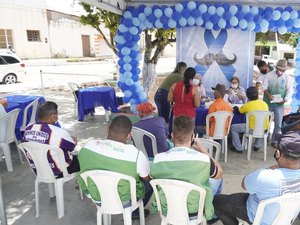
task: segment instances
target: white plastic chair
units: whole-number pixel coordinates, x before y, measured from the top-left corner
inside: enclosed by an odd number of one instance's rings
[[[291,225],[296,218],[300,211],[300,192],[296,193],[291,193],[281,196],[264,200],[260,201],[257,210],[254,221],[252,225],[259,225],[261,224],[261,220],[263,216],[264,210],[267,205],[275,203],[278,203],[280,207],[280,210],[276,217],[271,225]],[[242,221],[238,224],[241,225],[247,225],[246,221]]]
[[[136,195],[136,181],[134,177],[133,177],[115,172],[102,170],[92,170],[79,174],[84,181],[87,187],[87,178],[89,177],[96,185],[101,197],[101,204],[94,201],[97,208],[97,225],[102,225],[102,214],[104,217],[104,224],[109,225],[111,222],[111,215],[116,214],[123,214],[124,224],[127,225],[131,225],[132,221],[131,214],[135,209],[139,208],[140,221],[140,225],[145,225],[144,208],[142,199],[137,200]],[[118,184],[121,179],[128,180],[130,185],[131,201],[131,206],[124,208],[118,193]]]
[[[39,102],[39,98],[36,99],[26,106],[24,110],[22,126],[21,125],[20,131],[25,131],[27,125],[30,124],[37,122],[36,121],[36,117],[38,104]],[[28,111],[31,107],[32,108],[32,112],[30,118],[30,120],[27,124],[27,119]]]
[[[80,88],[80,86],[74,82],[68,82],[68,85],[71,90],[72,94],[74,98],[74,115],[76,118],[78,111],[77,113],[78,107],[78,98],[76,93],[77,93]]]
[[[230,129],[231,123],[233,117],[233,113],[232,112],[224,111],[217,111],[219,112],[214,112],[207,115],[206,120],[206,134],[205,138],[208,138],[216,140],[222,140],[222,153],[226,152],[225,153],[224,161],[227,162],[227,154],[228,142],[227,140]],[[214,133],[213,137],[210,137],[209,134],[210,118],[215,118],[215,126]],[[225,128],[226,122],[229,117],[229,123],[228,128],[225,132]]]
[[[149,158],[147,152],[146,148],[144,144],[143,137],[146,136],[150,138],[151,140],[152,147],[153,153],[153,157],[157,154],[158,150],[157,151],[157,146],[156,137],[152,134],[142,129],[137,127],[133,127],[131,133],[132,138],[134,142],[135,147],[140,150]]]
[[[270,130],[270,126],[272,119],[272,113],[268,111],[264,111],[260,110],[258,111],[253,111],[249,113],[246,114],[246,131],[243,136],[242,147],[242,149],[246,149],[248,150],[247,155],[247,160],[250,160],[251,156],[251,150],[252,142],[253,138],[263,138],[264,144],[264,161],[266,161],[267,151],[267,140]],[[254,129],[250,131],[249,124],[251,115],[252,116],[254,116],[255,120]],[[265,123],[268,119],[269,121],[269,125],[266,131],[265,127]],[[248,137],[248,145],[246,144],[246,140]]]
[[[2,150],[4,155],[7,168],[8,171],[13,171],[10,146],[9,144],[15,142],[17,149],[18,147],[18,142],[15,135],[15,128],[18,115],[19,115],[20,109],[15,109],[0,118],[0,123],[6,124],[0,129],[6,129],[6,135],[3,142],[1,144],[0,142],[0,147]],[[21,163],[23,163],[23,161],[22,156],[18,148],[18,151]],[[2,161],[2,156],[0,156],[0,161]]]
[[[209,155],[217,161],[219,161],[220,154],[221,150],[221,145],[217,142],[210,139],[200,138],[200,141],[204,148],[205,147],[208,151]]]
[[[68,181],[74,178],[77,175],[74,173],[69,175],[67,171],[67,166],[65,160],[63,150],[52,146],[35,142],[24,142],[19,145],[19,147],[27,158],[29,165],[30,163],[27,157],[31,157],[31,158],[34,163],[37,172],[35,182],[35,190],[36,212],[36,217],[40,216],[39,215],[39,183],[49,183],[49,193],[50,197],[56,196],[57,210],[59,220],[64,216],[64,205],[63,184]],[[48,161],[47,156],[48,151],[51,151],[51,155],[55,161],[57,165],[63,173],[64,177],[57,179],[54,175],[50,165]],[[54,191],[53,188],[53,183],[54,185]]]
[[[161,225],[165,225],[169,224],[176,225],[194,225],[202,223],[202,224],[206,225],[206,219],[203,213],[206,193],[206,190],[203,188],[187,182],[177,180],[167,179],[154,179],[150,181],[151,186],[152,185],[155,196],[157,202],[157,206],[159,213],[160,211],[160,216],[162,220]],[[193,190],[200,193],[199,198],[199,205],[197,219],[193,220],[190,220],[187,207],[187,198],[189,194]],[[158,190],[158,186],[162,190],[166,198],[167,204],[167,214],[166,216],[162,214],[162,210],[160,202],[160,198]]]

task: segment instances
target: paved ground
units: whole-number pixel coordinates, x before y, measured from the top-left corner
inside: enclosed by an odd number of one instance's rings
[[[8,220],[8,224],[15,225],[22,225],[26,224],[35,225],[45,224],[50,225],[61,225],[65,224],[80,225],[84,224],[89,225],[96,224],[96,209],[92,202],[88,199],[80,200],[78,190],[75,189],[75,181],[71,181],[64,186],[65,217],[59,220],[57,219],[55,199],[50,199],[46,185],[41,185],[40,194],[40,217],[35,219],[34,190],[34,176],[26,163],[22,165],[19,160],[16,151],[12,151],[14,172],[7,172],[4,161],[0,162],[0,169],[2,177],[3,187]],[[104,111],[98,108],[94,117],[86,117],[84,122],[78,122],[73,115],[73,99],[70,92],[64,91],[56,91],[46,90],[45,95],[45,99],[57,102],[59,106],[59,120],[68,131],[79,139],[78,150],[89,138],[104,138],[106,134],[107,125],[105,121]],[[268,146],[268,152],[267,161],[263,162],[263,151],[253,152],[251,161],[246,161],[246,154],[238,154],[228,151],[228,161],[225,165],[223,154],[220,159],[224,172],[224,182],[223,193],[232,193],[242,191],[240,184],[244,175],[258,168],[265,167],[275,164],[273,157],[273,149]],[[146,220],[146,224],[151,225],[160,224],[160,217],[156,214],[151,214]],[[116,225],[124,224],[120,215],[112,217],[112,223]],[[23,91],[19,94],[40,94],[39,91]],[[300,225],[300,220],[293,224]],[[215,225],[222,225],[218,221]],[[138,220],[133,222],[138,225]],[[152,208],[148,204],[147,208]]]

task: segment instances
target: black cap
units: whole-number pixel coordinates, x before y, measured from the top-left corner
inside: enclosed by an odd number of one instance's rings
[[[300,158],[300,136],[298,132],[294,132],[292,131],[278,136],[276,137],[278,141],[278,146],[279,150],[288,155],[296,158]]]

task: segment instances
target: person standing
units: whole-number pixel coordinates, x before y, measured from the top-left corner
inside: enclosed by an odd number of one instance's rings
[[[183,74],[187,67],[186,63],[182,62],[178,62],[173,72],[167,76],[160,86],[156,92],[154,97],[155,103],[157,107],[159,116],[163,117],[167,123],[169,122],[170,108],[170,104],[167,99],[170,89],[173,84],[182,80],[183,80]]]
[[[265,61],[262,60],[257,63],[257,66],[260,72],[257,76],[256,80],[256,84],[260,84],[262,85],[265,81],[267,76],[267,72],[268,74],[269,72],[274,70],[274,68],[267,64]]]
[[[174,102],[174,117],[176,117],[180,115],[186,115],[192,118],[196,118],[196,113],[195,108],[200,106],[200,100],[198,92],[197,86],[194,85],[196,79],[194,79],[196,72],[194,68],[190,67],[185,70],[184,75],[184,80],[173,84],[169,92],[168,97],[168,101],[170,102]]]
[[[293,90],[293,86],[292,81],[289,75],[284,72],[290,68],[287,65],[287,61],[282,59],[283,60],[279,60],[276,66],[276,70],[272,71],[268,73],[265,81],[263,84],[264,96],[263,100],[268,104],[270,111],[274,112],[274,123],[275,123],[273,132],[272,137],[271,144],[274,148],[276,146],[276,142],[275,137],[277,134],[281,132],[281,126],[284,113],[284,103],[290,101],[292,96]]]

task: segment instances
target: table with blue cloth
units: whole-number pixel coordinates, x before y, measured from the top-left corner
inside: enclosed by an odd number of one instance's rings
[[[113,112],[118,112],[118,105],[114,88],[110,87],[87,87],[89,88],[80,89],[78,92],[78,118],[79,122],[84,120],[84,116],[90,113],[94,113],[95,111],[95,107],[100,106],[104,106],[105,110]]]
[[[20,108],[21,110],[18,116],[16,123],[15,131],[16,137],[18,140],[22,140],[22,135],[20,129],[22,125],[23,121],[24,110],[26,107],[28,105],[33,101],[38,98],[39,98],[39,102],[45,102],[45,101],[44,97],[40,96],[19,95],[11,95],[13,96],[9,96],[3,97],[7,100],[8,104],[5,108],[6,112],[9,112],[15,109]],[[28,111],[27,116],[27,121],[29,122],[31,115],[32,110],[31,107]]]

